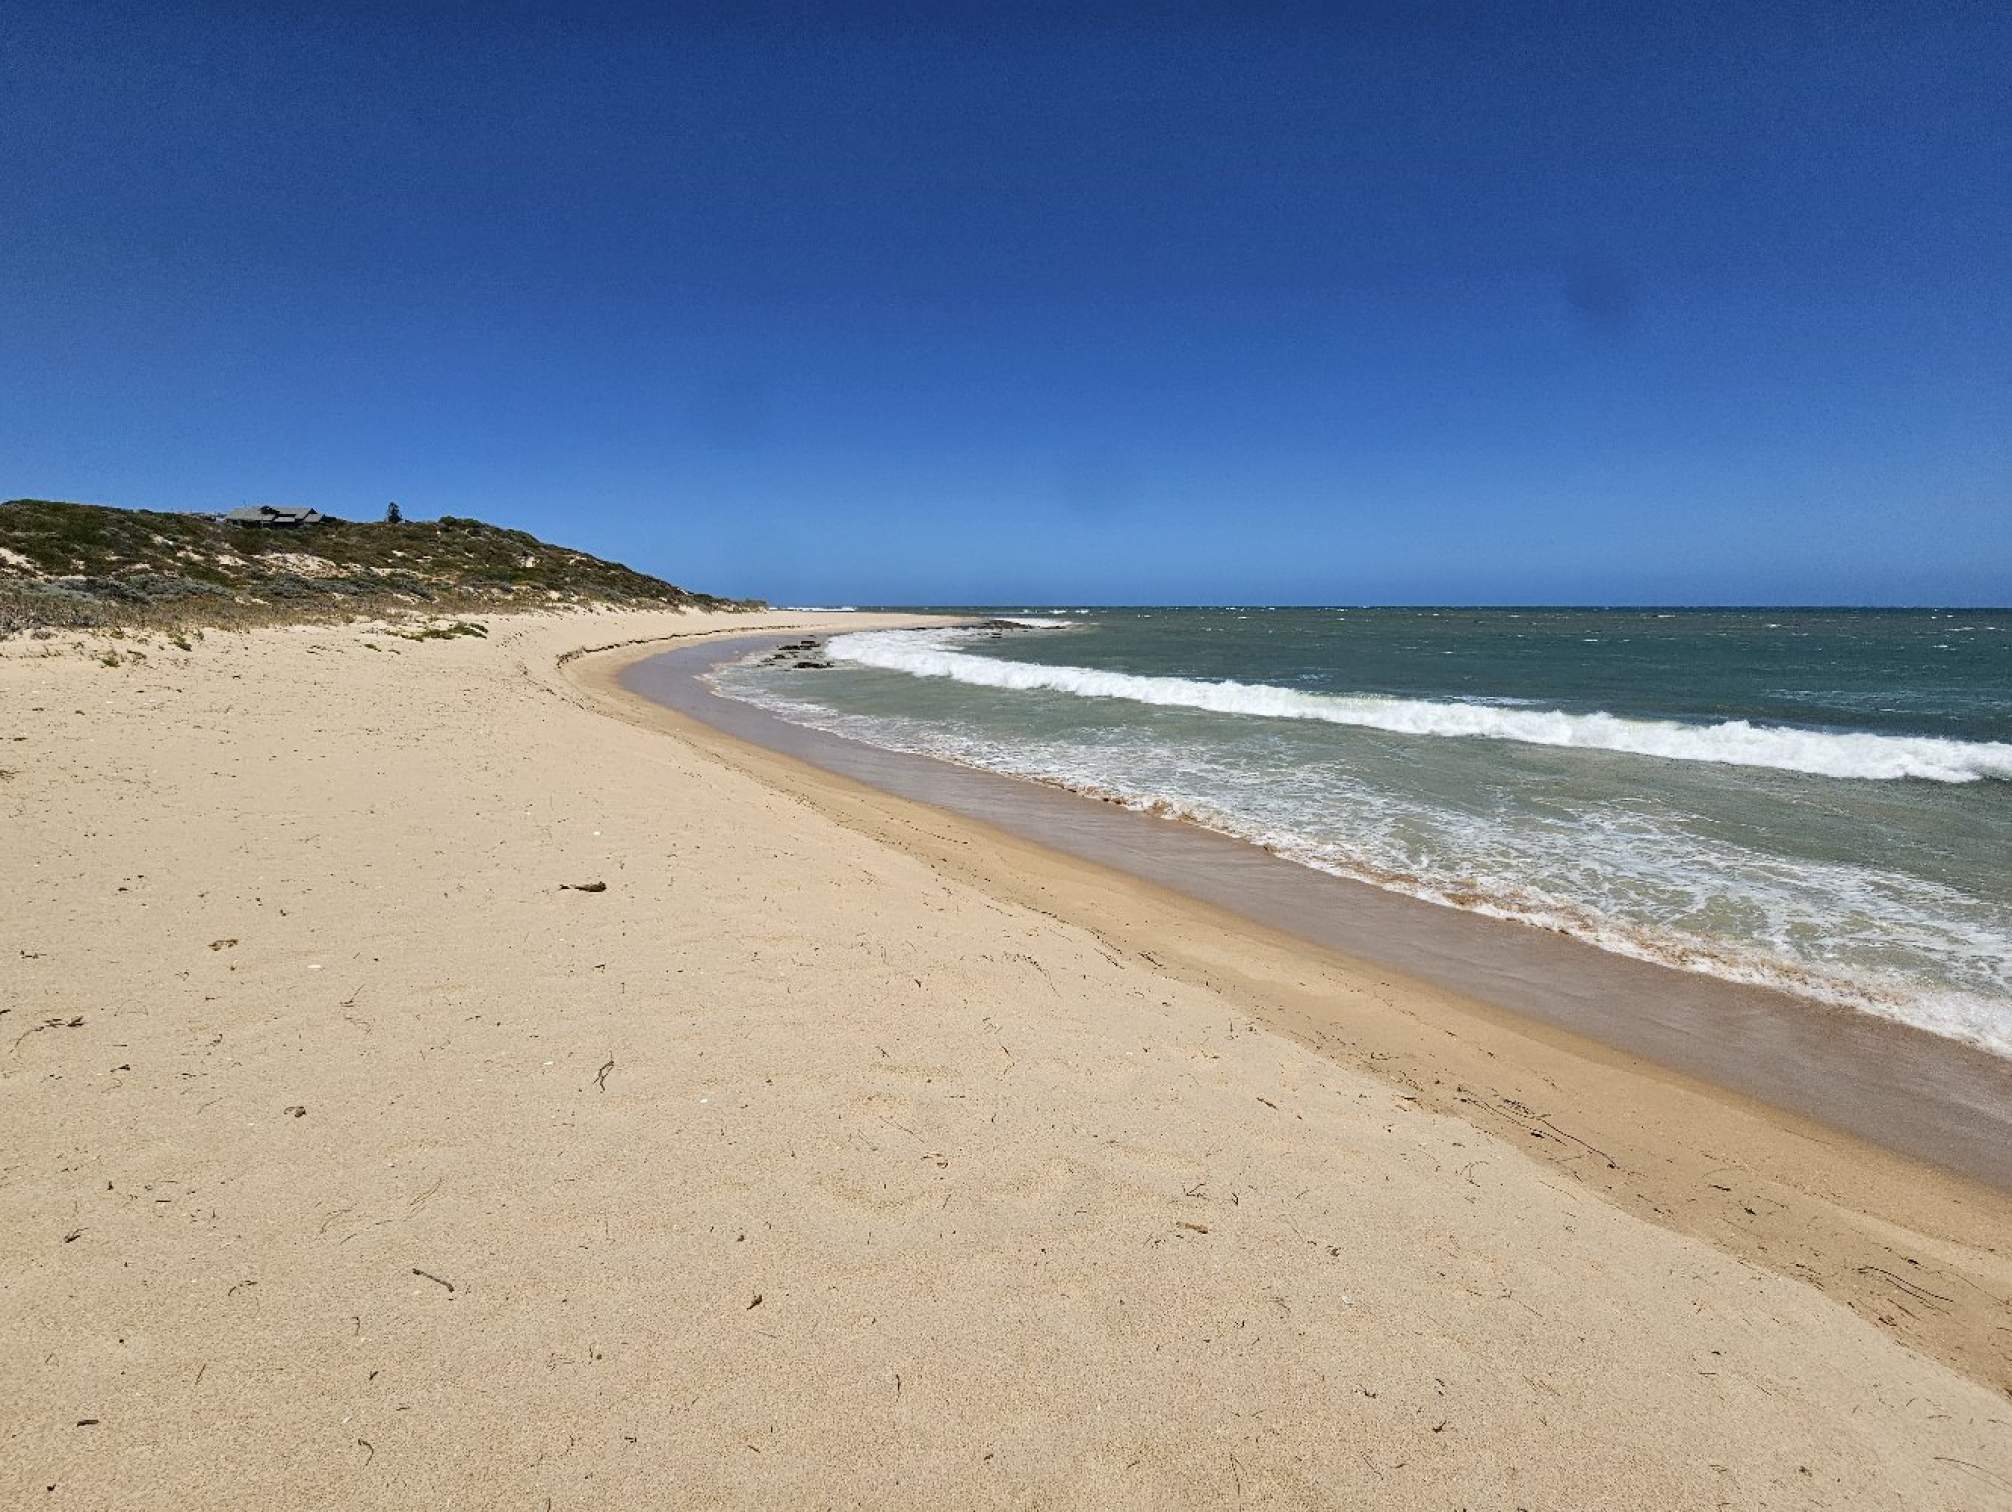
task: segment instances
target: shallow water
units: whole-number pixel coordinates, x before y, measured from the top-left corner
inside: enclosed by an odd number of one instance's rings
[[[1612,951],[1842,1003],[2012,1055],[2012,612],[1103,609],[1016,612],[1048,627],[1021,631],[875,631],[833,638],[830,671],[741,663],[715,675],[720,690],[793,720],[868,742],[1067,786],[1201,822],[1317,868],[1458,908],[1560,930]]]

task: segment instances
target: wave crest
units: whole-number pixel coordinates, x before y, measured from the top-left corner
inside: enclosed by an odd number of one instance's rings
[[[837,637],[827,647],[832,659],[862,666],[1010,691],[1044,691],[1251,717],[1318,721],[1406,735],[1492,739],[1552,747],[1597,750],[1665,759],[1762,768],[1842,779],[1971,782],[1983,779],[2012,780],[2012,743],[1802,729],[1731,721],[1708,725],[1471,703],[1309,692],[1269,685],[1132,674],[1068,665],[1045,665],[979,656],[955,649],[968,630],[858,632]]]

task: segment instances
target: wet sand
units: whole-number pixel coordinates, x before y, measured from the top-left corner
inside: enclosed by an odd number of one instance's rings
[[[1025,780],[874,746],[786,721],[754,705],[719,696],[701,678],[720,663],[772,649],[783,637],[749,637],[679,649],[636,663],[622,674],[622,686],[730,735],[1212,904],[1247,920],[1592,1040],[2009,1192],[2012,1188],[2012,1061],[1911,1027],[1805,999],[1615,955],[1565,936],[1446,908],[1304,867],[1236,839]]]

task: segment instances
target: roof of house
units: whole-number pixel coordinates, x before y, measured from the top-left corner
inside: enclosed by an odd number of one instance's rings
[[[280,524],[285,525],[310,524],[318,522],[322,517],[319,511],[304,507],[275,506],[268,504],[233,510],[222,516],[225,521],[231,523],[266,525]]]

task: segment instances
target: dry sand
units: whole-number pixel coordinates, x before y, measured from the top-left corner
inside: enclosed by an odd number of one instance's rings
[[[638,614],[492,620],[488,640],[405,641],[353,627],[263,631],[104,666],[64,638],[0,648],[0,1349],[0,1492],[8,1505],[52,1507],[898,1505],[1983,1508],[2012,1506],[2007,1200],[1431,994],[1205,917],[943,817],[707,741],[609,689],[610,670],[657,638],[762,621]],[[1501,1089],[1551,1086],[1643,1118],[1612,1172],[1498,1120]],[[1677,1207],[1706,1153],[1751,1223]],[[1471,1106],[1431,1081],[1487,1060],[1490,1079]],[[1891,1256],[1884,1317],[1863,1268],[1869,1243]],[[569,650],[629,642],[629,651],[559,663]]]

